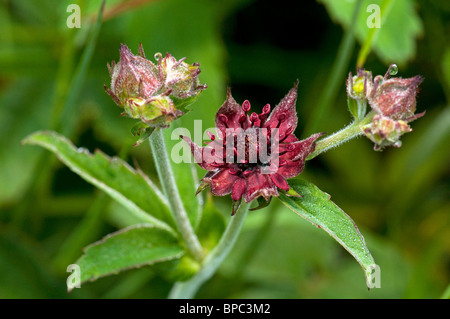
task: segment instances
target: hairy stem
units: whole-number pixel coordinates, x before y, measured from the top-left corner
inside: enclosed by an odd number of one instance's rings
[[[203,259],[203,253],[202,248],[189,220],[187,213],[182,202],[169,159],[165,143],[162,129],[156,127],[149,140],[158,175],[172,212],[178,229],[188,249],[195,259],[199,261]]]
[[[321,140],[316,143],[315,151],[308,156],[306,160],[311,160],[320,154],[340,145],[343,143],[363,134],[362,126],[370,123],[374,115],[373,111],[369,113],[362,119],[360,121],[356,120],[341,130]]]
[[[221,239],[217,245],[205,258],[203,262],[202,267],[192,278],[184,282],[179,282],[174,285],[169,295],[169,298],[174,299],[188,299],[193,298],[200,286],[205,282],[212,277],[220,265],[230,252],[236,241],[246,217],[250,203],[248,205],[244,202],[237,213],[231,219]]]

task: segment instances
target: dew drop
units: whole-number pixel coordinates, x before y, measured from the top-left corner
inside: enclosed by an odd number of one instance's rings
[[[397,75],[398,71],[398,66],[395,64],[391,64],[389,68],[389,74],[392,76]]]
[[[156,52],[154,56],[155,60],[160,61],[158,60],[162,59],[162,54],[160,52]]]
[[[88,149],[87,149],[83,147],[79,147],[77,150],[78,153],[89,154],[89,153]]]
[[[402,141],[399,141],[399,140],[395,142],[394,141],[393,146],[397,148],[401,147],[402,143]]]

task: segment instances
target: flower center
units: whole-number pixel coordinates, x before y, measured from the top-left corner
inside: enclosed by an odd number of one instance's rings
[[[246,100],[242,105],[243,113],[236,122],[241,126],[235,129],[229,127],[229,118],[223,114],[219,115],[219,119],[226,126],[226,136],[223,141],[224,153],[223,151],[224,162],[231,165],[229,169],[232,175],[248,176],[260,170],[258,169],[269,167],[274,159],[280,164],[284,163],[278,157],[294,150],[294,146],[283,142],[293,133],[294,129],[290,127],[283,129],[283,134],[279,135],[279,131],[282,123],[287,120],[287,115],[284,113],[279,114],[277,118],[278,122],[276,128],[267,127],[263,127],[270,111],[270,104],[264,106],[261,114],[253,113],[247,115],[251,108],[250,102]],[[280,152],[280,143],[283,143],[282,150]],[[211,140],[216,140],[216,137],[212,135]]]

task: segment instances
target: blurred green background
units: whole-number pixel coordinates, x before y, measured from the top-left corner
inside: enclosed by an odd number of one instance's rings
[[[147,268],[128,271],[87,284],[66,294],[67,266],[77,259],[86,245],[117,229],[130,224],[125,210],[60,163],[55,156],[37,147],[20,145],[21,140],[35,130],[52,129],[67,135],[77,146],[102,150],[109,155],[126,154],[130,163],[137,163],[152,179],[156,175],[147,143],[132,149],[135,139],[129,131],[134,121],[120,117],[121,111],[104,92],[103,85],[110,81],[106,66],[107,61],[119,59],[119,44],[126,43],[135,54],[141,41],[149,59],[157,52],[169,52],[177,58],[186,57],[188,63],[199,62],[202,70],[200,81],[209,84],[189,113],[176,123],[192,130],[194,120],[203,119],[203,130],[213,126],[215,112],[225,99],[226,87],[230,86],[238,103],[248,98],[256,110],[269,102],[273,107],[288,91],[296,80],[300,81],[297,108],[300,120],[296,135],[304,137],[316,131],[332,133],[352,120],[346,106],[345,79],[350,70],[354,73],[358,53],[367,36],[367,4],[381,1],[363,1],[357,25],[349,29],[349,19],[354,1],[303,1],[293,6],[293,1],[239,0],[191,0],[107,1],[102,26],[96,39],[93,28],[101,1],[0,0],[0,298],[165,298],[172,286]],[[363,273],[357,262],[332,238],[274,200],[267,209],[250,213],[234,250],[215,276],[198,293],[198,298],[438,298],[444,295],[450,281],[450,7],[449,1],[428,0],[419,1],[395,0],[364,66],[375,74],[384,74],[390,62],[399,64],[399,76],[408,77],[419,74],[425,77],[417,102],[418,112],[427,111],[426,116],[412,123],[414,132],[403,136],[401,148],[374,152],[372,143],[364,138],[356,139],[307,163],[303,176],[331,195],[333,199],[358,225],[381,271],[381,289],[367,290]],[[81,28],[67,28],[67,5],[77,3],[81,9]],[[229,197],[214,200],[228,219],[231,201]],[[347,43],[348,54],[343,54],[342,43],[349,31],[355,31],[356,41]],[[329,79],[334,74],[337,79],[335,91]],[[340,53],[342,63],[335,63]]]

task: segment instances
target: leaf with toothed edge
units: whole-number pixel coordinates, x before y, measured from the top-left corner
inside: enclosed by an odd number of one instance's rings
[[[167,201],[162,194],[144,173],[139,170],[134,169],[121,159],[116,157],[110,158],[105,154],[98,150],[93,154],[89,153],[86,149],[77,148],[67,139],[63,136],[55,132],[47,131],[39,131],[30,135],[23,140],[23,144],[39,145],[55,153],[59,159],[73,171],[79,175],[88,182],[104,191],[110,196],[125,207],[143,222],[154,224],[169,231],[174,233],[175,225],[168,207]]]
[[[99,278],[114,274],[130,269],[145,266],[149,266],[180,259],[184,253],[184,249],[180,246],[176,237],[172,234],[151,224],[140,224],[129,227],[108,235],[101,240],[88,246],[84,250],[84,254],[75,262],[80,268],[80,282],[94,281]],[[167,267],[166,271],[170,271],[172,267]],[[68,287],[70,292],[72,287]]]
[[[367,280],[371,277],[371,272],[375,266],[375,262],[365,243],[364,239],[354,221],[334,203],[330,199],[330,195],[323,192],[315,185],[307,181],[297,178],[293,178],[288,181],[291,188],[303,197],[292,197],[280,192],[279,199],[289,208],[302,217],[308,220],[319,228],[323,229],[331,235],[336,240],[356,259],[363,269]]]

